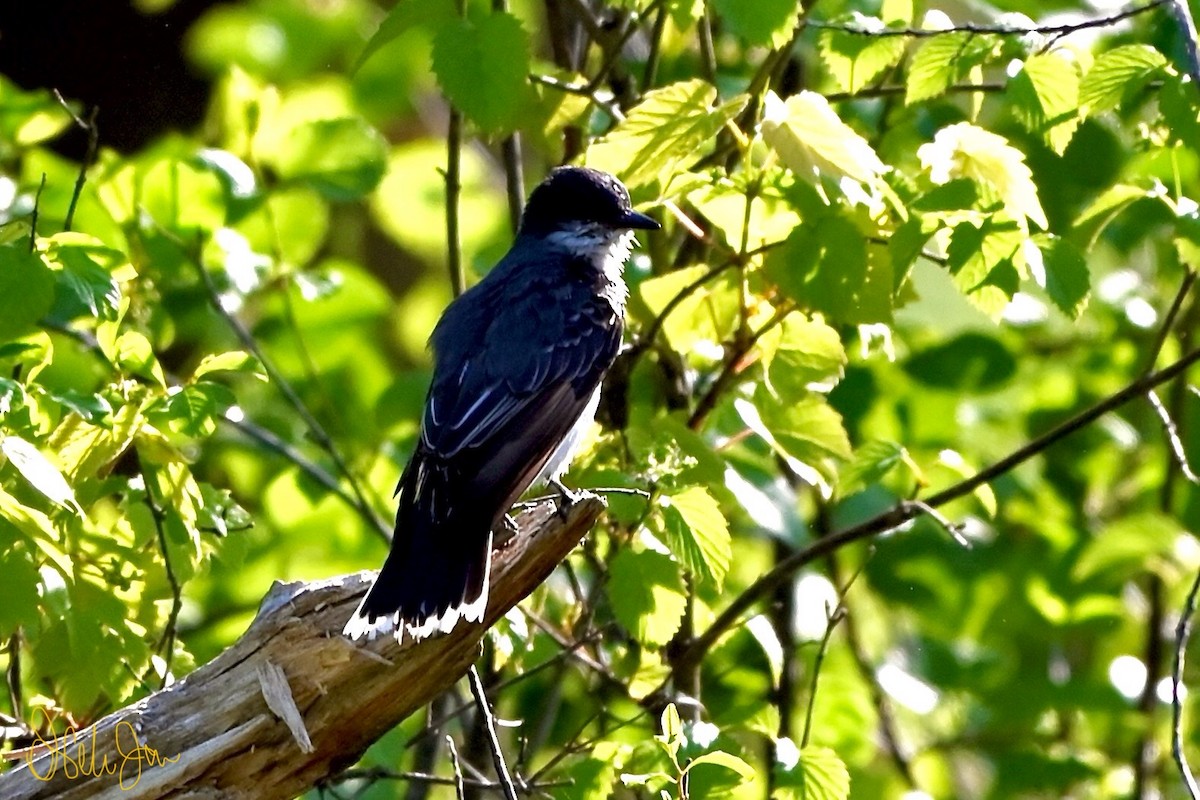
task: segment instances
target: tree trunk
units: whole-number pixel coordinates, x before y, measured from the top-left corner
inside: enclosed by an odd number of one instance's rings
[[[356,762],[374,741],[456,682],[476,659],[484,630],[537,587],[590,529],[604,508],[600,499],[588,495],[561,518],[545,503],[521,515],[519,534],[494,556],[489,601],[484,626],[460,622],[450,634],[399,646],[392,637],[354,644],[340,633],[374,575],[364,572],[313,583],[274,584],[250,627],[233,646],[177,683],[109,715],[84,731],[40,744],[16,767],[0,776],[0,796],[7,800],[113,798],[128,800],[155,798],[290,798]]]

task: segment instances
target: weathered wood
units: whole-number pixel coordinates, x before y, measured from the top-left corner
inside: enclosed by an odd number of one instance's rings
[[[4,800],[198,798],[291,798],[355,762],[368,746],[414,711],[458,681],[478,655],[480,638],[489,626],[538,586],[589,530],[603,510],[603,502],[590,495],[574,505],[563,519],[547,503],[536,507],[519,518],[520,531],[494,558],[486,625],[459,624],[451,634],[400,646],[391,638],[353,644],[339,633],[374,576],[368,571],[314,583],[275,584],[264,599],[255,621],[233,646],[174,685],[107,716],[75,737],[55,739],[51,747],[0,776],[0,795]],[[168,761],[150,764],[148,747]]]

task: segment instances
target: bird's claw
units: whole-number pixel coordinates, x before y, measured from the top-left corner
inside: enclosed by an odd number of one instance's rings
[[[573,492],[566,487],[561,481],[555,478],[549,481],[549,485],[558,493],[557,514],[560,518],[565,519],[574,505],[580,501],[581,497],[580,493]]]
[[[519,526],[515,519],[511,514],[505,513],[498,527],[494,532],[495,540],[494,549],[503,549],[515,538],[519,531]]]

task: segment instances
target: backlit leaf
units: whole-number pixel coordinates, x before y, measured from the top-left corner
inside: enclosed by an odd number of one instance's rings
[[[605,136],[589,148],[586,154],[586,163],[590,166],[612,172],[620,177],[631,191],[656,181],[663,186],[700,157],[720,130],[744,108],[747,99],[742,95],[714,107],[717,96],[717,89],[702,79],[674,83],[647,93],[639,104],[628,112],[627,117]]]
[[[1135,44],[1122,46],[1100,53],[1080,83],[1079,100],[1082,114],[1091,116],[1117,107],[1124,100],[1142,89],[1146,83],[1161,73],[1167,64],[1165,57],[1150,45]]]
[[[704,487],[693,486],[671,495],[662,496],[660,504],[663,518],[666,544],[681,562],[695,575],[720,587],[732,561],[731,541],[727,523],[717,502]]]
[[[478,19],[452,21],[441,25],[433,45],[433,68],[439,83],[450,102],[485,132],[498,133],[509,131],[519,123],[531,99],[531,90],[527,82],[530,59],[530,38],[516,17],[506,12],[494,12]]]
[[[0,438],[0,450],[27,481],[42,494],[53,502],[70,509],[82,515],[82,510],[75,498],[74,492],[57,467],[35,446],[21,437],[10,435]]]
[[[382,136],[364,120],[356,117],[320,119],[306,122],[294,129],[284,138],[275,154],[275,162],[283,178],[306,183],[331,200],[346,201],[359,198],[375,188],[385,172],[387,159],[387,146]]]
[[[669,556],[650,550],[637,551],[627,548],[621,550],[613,560],[610,568],[608,584],[608,597],[615,616],[639,641],[651,646],[662,646],[669,642],[678,628],[687,603],[683,581],[678,566]]]
[[[780,47],[788,41],[795,23],[798,9],[794,0],[710,0],[712,6],[727,24],[732,32],[745,38],[750,44]]]

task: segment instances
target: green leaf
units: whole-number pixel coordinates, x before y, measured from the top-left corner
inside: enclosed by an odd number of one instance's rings
[[[55,274],[37,254],[29,252],[27,241],[11,244],[0,246],[0,341],[7,341],[30,331],[35,325],[51,308],[54,298]]]
[[[443,24],[433,41],[433,68],[439,83],[451,103],[485,132],[500,133],[509,131],[519,125],[531,99],[530,88],[527,83],[530,63],[530,44],[528,35],[517,18],[507,12],[494,12],[478,20],[458,20]]]
[[[771,91],[765,96],[762,129],[763,138],[779,155],[784,164],[803,180],[812,181],[816,175],[826,175],[835,178],[848,177],[864,184],[873,185],[888,168],[865,139],[840,119],[824,97],[814,92],[805,90],[782,101]]]
[[[732,561],[732,545],[727,523],[716,500],[703,487],[695,486],[661,498],[660,506],[663,519],[666,544],[685,567],[705,582],[713,582],[719,590]]]
[[[1080,110],[1086,116],[1092,116],[1117,107],[1126,99],[1141,91],[1148,82],[1162,73],[1168,62],[1162,54],[1149,45],[1136,44],[1118,47],[1099,54],[1081,82],[1079,94]]]
[[[915,353],[904,364],[905,371],[923,385],[959,393],[984,393],[1001,389],[1011,381],[1017,372],[1017,358],[996,338],[976,331],[967,331],[949,340],[936,343]]]
[[[831,387],[842,377],[847,358],[842,342],[836,330],[821,320],[811,318],[800,312],[792,312],[781,324],[760,338],[758,345],[760,349],[768,383],[774,392],[782,396],[798,396],[807,392],[812,384],[820,384]]]
[[[118,281],[135,277],[133,269],[124,253],[109,247],[93,237],[77,233],[59,233],[47,240],[46,254],[49,261],[59,267],[57,275],[58,290],[51,316],[59,320],[71,320],[86,313],[97,320],[116,320],[121,297]]]
[[[56,454],[64,472],[69,480],[77,484],[82,480],[93,476],[104,469],[126,451],[144,421],[141,411],[141,401],[144,394],[134,393],[115,413],[110,424],[102,427],[92,424],[77,416],[65,416],[49,437],[47,448]]]
[[[789,40],[795,25],[798,8],[794,0],[710,0],[711,5],[722,18],[731,32],[741,36],[750,44],[779,48]]]
[[[209,436],[215,429],[215,420],[235,403],[235,398],[228,388],[212,382],[202,381],[184,387],[166,400],[165,408],[172,429],[193,437]]]
[[[201,163],[173,158],[162,158],[153,164],[140,179],[140,193],[129,198],[131,218],[144,212],[158,225],[193,239],[196,231],[214,231],[224,225],[226,220],[226,194],[223,186],[216,174]]]
[[[821,219],[798,226],[783,244],[769,253],[765,263],[766,274],[788,296],[806,311],[823,313],[831,323],[860,324],[891,321],[893,279],[889,263],[869,260],[866,239],[853,222],[841,216],[831,214]]]
[[[1069,241],[1056,236],[1037,240],[1043,256],[1047,294],[1057,307],[1073,319],[1077,319],[1086,306],[1090,290],[1090,273],[1087,262],[1082,253]]]
[[[71,118],[48,90],[25,92],[7,79],[0,77],[0,143],[11,143],[23,148],[53,138],[71,125]]]
[[[458,19],[454,5],[444,0],[400,0],[388,13],[376,31],[369,40],[350,71],[355,73],[377,51],[410,30],[417,28],[432,28],[435,32],[443,25]]]
[[[994,318],[998,317],[1017,290],[1025,271],[1022,248],[1027,238],[1018,224],[1010,220],[989,217],[977,226],[969,221],[959,224],[952,233],[947,251],[947,262],[956,284],[972,303]]]
[[[685,773],[698,766],[707,765],[719,766],[737,773],[744,783],[755,780],[756,775],[754,769],[740,757],[727,752],[718,750],[703,754],[691,760],[685,769]]]
[[[0,486],[0,518],[8,522],[39,550],[43,553],[65,580],[70,581],[74,571],[70,561],[58,546],[56,540],[56,531],[53,523],[47,515],[39,510],[24,505]]]
[[[1005,138],[966,122],[948,126],[939,130],[932,142],[922,145],[918,150],[918,155],[934,183],[941,184],[964,177],[973,179],[999,201],[1013,218],[1023,223],[1026,218],[1043,229],[1049,227],[1040,204],[1030,168],[1026,165],[1024,154],[1010,145]]]
[[[1062,51],[1053,50],[1047,53],[1035,54],[1026,59],[1020,71],[1010,79],[1008,87],[1015,115],[1028,131],[1042,136],[1048,146],[1060,155],[1065,151],[1079,123],[1079,98],[1080,76],[1078,63]]]
[[[863,35],[839,30],[824,30],[817,41],[821,58],[840,88],[853,94],[866,87],[879,75],[899,62],[905,51],[906,45],[904,37]],[[882,20],[856,11],[841,21],[860,30],[878,31],[886,27]]]
[[[99,423],[105,420],[113,414],[113,409],[110,403],[103,396],[95,394],[86,394],[69,389],[62,392],[48,392],[48,396],[65,408],[69,409],[85,421],[93,423]]]
[[[166,387],[166,381],[160,365],[153,351],[153,347],[145,335],[137,331],[126,331],[118,336],[111,346],[105,349],[105,355],[115,364],[136,374],[156,380],[160,386]],[[104,343],[101,338],[102,348]]]
[[[1123,581],[1150,568],[1153,557],[1170,557],[1179,536],[1185,534],[1178,521],[1159,513],[1144,512],[1131,514],[1115,521],[1089,540],[1072,567],[1071,574],[1074,579],[1081,582],[1105,574],[1115,580]]]
[[[1178,143],[1186,148],[1193,148],[1200,139],[1200,105],[1197,101],[1197,86],[1189,80],[1186,81],[1176,74],[1170,72],[1163,77],[1162,86],[1159,92],[1159,106],[1171,135],[1171,141]]]
[[[779,797],[791,800],[847,800],[850,796],[850,777],[846,766],[833,750],[823,747],[808,746],[799,751],[799,758],[791,768],[776,767],[776,783]]]
[[[743,94],[715,107],[717,88],[700,79],[674,83],[648,92],[640,103],[629,112],[626,118],[604,137],[589,148],[586,154],[586,164],[618,175],[630,190],[656,182],[663,187],[708,151],[712,141],[719,131],[744,108],[747,99]]]
[[[707,282],[676,304],[663,323],[662,332],[673,349],[684,354],[690,353],[698,342],[722,342],[735,330],[738,320],[740,295],[733,275],[728,273]],[[637,293],[647,306],[652,318],[656,318],[679,296],[683,289],[711,271],[705,264],[676,270],[644,280],[637,286]]]
[[[756,391],[754,404],[744,399],[734,400],[734,408],[747,426],[766,441],[777,452],[791,460],[793,467],[811,482],[828,485],[835,479],[840,462],[850,459],[853,454],[841,417],[821,396],[812,394],[799,398],[788,398],[781,401],[771,397],[764,387]]]
[[[661,733],[655,737],[667,746],[668,751],[673,759],[682,744],[682,735],[683,731],[681,719],[675,703],[668,703],[660,718],[660,727]]]
[[[1107,189],[1081,212],[1074,222],[1074,227],[1079,237],[1086,237],[1085,250],[1090,250],[1104,230],[1123,210],[1136,201],[1151,196],[1147,190],[1134,185],[1119,183]]]
[[[650,550],[637,551],[626,548],[620,551],[611,563],[608,584],[609,603],[617,620],[641,642],[651,646],[663,646],[671,640],[678,628],[687,603],[684,585],[678,566],[669,556]]]
[[[226,372],[249,373],[262,380],[267,380],[267,376],[260,361],[254,355],[238,350],[215,354],[209,354],[204,357],[193,373],[192,379],[195,380],[214,372]]]
[[[978,37],[966,32],[952,32],[926,38],[913,55],[908,66],[905,101],[909,105],[938,97],[967,74],[972,67],[982,62],[991,48],[984,37]]]
[[[18,436],[9,435],[0,439],[0,450],[27,481],[31,485],[48,499],[81,515],[83,511],[76,500],[73,490],[57,467],[33,444]]]
[[[911,464],[906,448],[896,443],[885,441],[870,441],[855,449],[852,460],[845,464],[839,473],[838,494],[844,497],[878,483],[898,466]]]
[[[0,575],[4,576],[4,602],[0,604],[0,638],[6,638],[12,635],[19,625],[31,626],[37,624],[40,601],[39,592],[40,578],[37,565],[26,546],[10,546],[0,547]]]
[[[622,769],[629,757],[632,749],[627,745],[609,741],[602,741],[597,744],[588,756],[573,765],[566,771],[571,784],[555,791],[565,800],[606,800],[612,796],[618,770]]]
[[[348,201],[360,198],[375,188],[383,176],[387,162],[387,145],[381,134],[360,117],[345,117],[336,119],[319,119],[303,123],[284,139],[274,157],[281,176],[286,179],[307,183],[328,199],[336,201]]]

